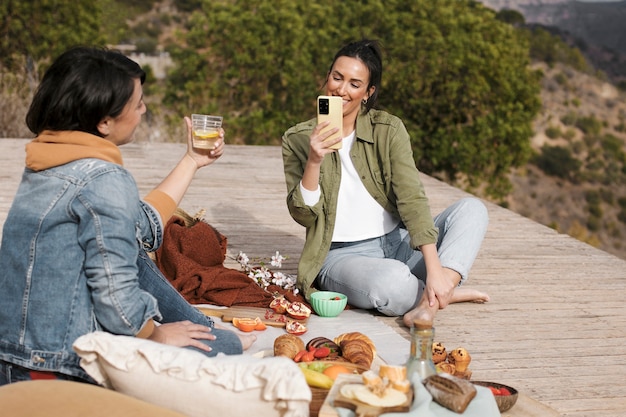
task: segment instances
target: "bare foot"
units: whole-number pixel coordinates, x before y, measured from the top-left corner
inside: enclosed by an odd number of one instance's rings
[[[231,328],[229,328],[217,322],[214,322],[214,327],[221,329],[233,331],[236,333],[242,344],[243,351],[249,349],[252,345],[257,340],[257,336],[253,334],[242,334],[238,331],[235,331]]]
[[[238,336],[242,344],[243,349],[244,351],[250,348],[255,341],[257,340],[257,336],[253,334],[238,334]]]
[[[424,295],[422,299],[418,305],[403,316],[403,324],[408,327],[412,327],[415,320],[429,321],[433,322],[436,314],[439,309],[439,306],[430,307],[426,296]],[[465,302],[484,303],[490,300],[488,294],[471,288],[455,288],[451,299],[450,304],[454,303]]]
[[[472,302],[481,304],[490,301],[490,298],[488,294],[478,290],[469,288],[455,288],[454,292],[451,299],[450,303],[468,302]]]
[[[406,313],[403,317],[403,322],[405,326],[409,327],[409,328],[413,326],[415,320],[418,320],[428,322],[433,322],[439,305],[432,307],[429,306],[427,297],[423,296],[419,304],[412,310]]]

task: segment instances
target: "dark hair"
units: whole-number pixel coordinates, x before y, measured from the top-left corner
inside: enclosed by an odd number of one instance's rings
[[[60,131],[65,130],[81,131],[102,136],[96,127],[106,117],[116,117],[121,113],[134,92],[134,80],[139,78],[142,84],[145,80],[145,73],[138,64],[117,51],[85,47],[75,47],[61,54],[46,71],[31,103],[26,118],[26,123],[29,129],[37,135],[46,130]]]
[[[365,113],[373,108],[377,101],[381,86],[383,65],[382,64],[382,54],[380,42],[375,40],[364,39],[352,42],[342,47],[336,54],[330,66],[328,73],[330,73],[337,59],[343,56],[355,58],[363,62],[369,71],[369,78],[368,91],[372,86],[375,87],[374,92],[367,101],[365,105]]]

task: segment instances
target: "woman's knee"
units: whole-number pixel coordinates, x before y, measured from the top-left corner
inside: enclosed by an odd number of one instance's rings
[[[377,286],[375,290],[370,293],[370,297],[377,310],[383,314],[390,316],[397,316],[402,315],[411,309],[415,305],[420,289],[420,282],[418,278],[414,276],[405,264],[399,263],[400,264],[388,269],[385,274],[379,276],[379,280],[382,285]]]
[[[484,224],[488,224],[489,219],[488,212],[487,208],[483,201],[477,198],[473,197],[467,197],[460,200],[459,202],[462,206],[462,208],[466,214],[476,221]]]

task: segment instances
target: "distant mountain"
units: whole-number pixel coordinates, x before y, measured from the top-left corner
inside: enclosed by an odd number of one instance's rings
[[[561,32],[566,41],[578,47],[593,65],[604,72],[615,83],[626,80],[626,1],[586,2],[571,0],[481,0],[482,4],[495,10],[508,9],[515,10],[521,13],[528,24],[536,24],[556,28]]]

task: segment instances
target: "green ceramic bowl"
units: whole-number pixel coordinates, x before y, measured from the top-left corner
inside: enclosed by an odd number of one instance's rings
[[[347,296],[341,293],[329,291],[318,291],[311,294],[311,304],[316,314],[322,317],[336,317],[344,310],[347,304]]]

